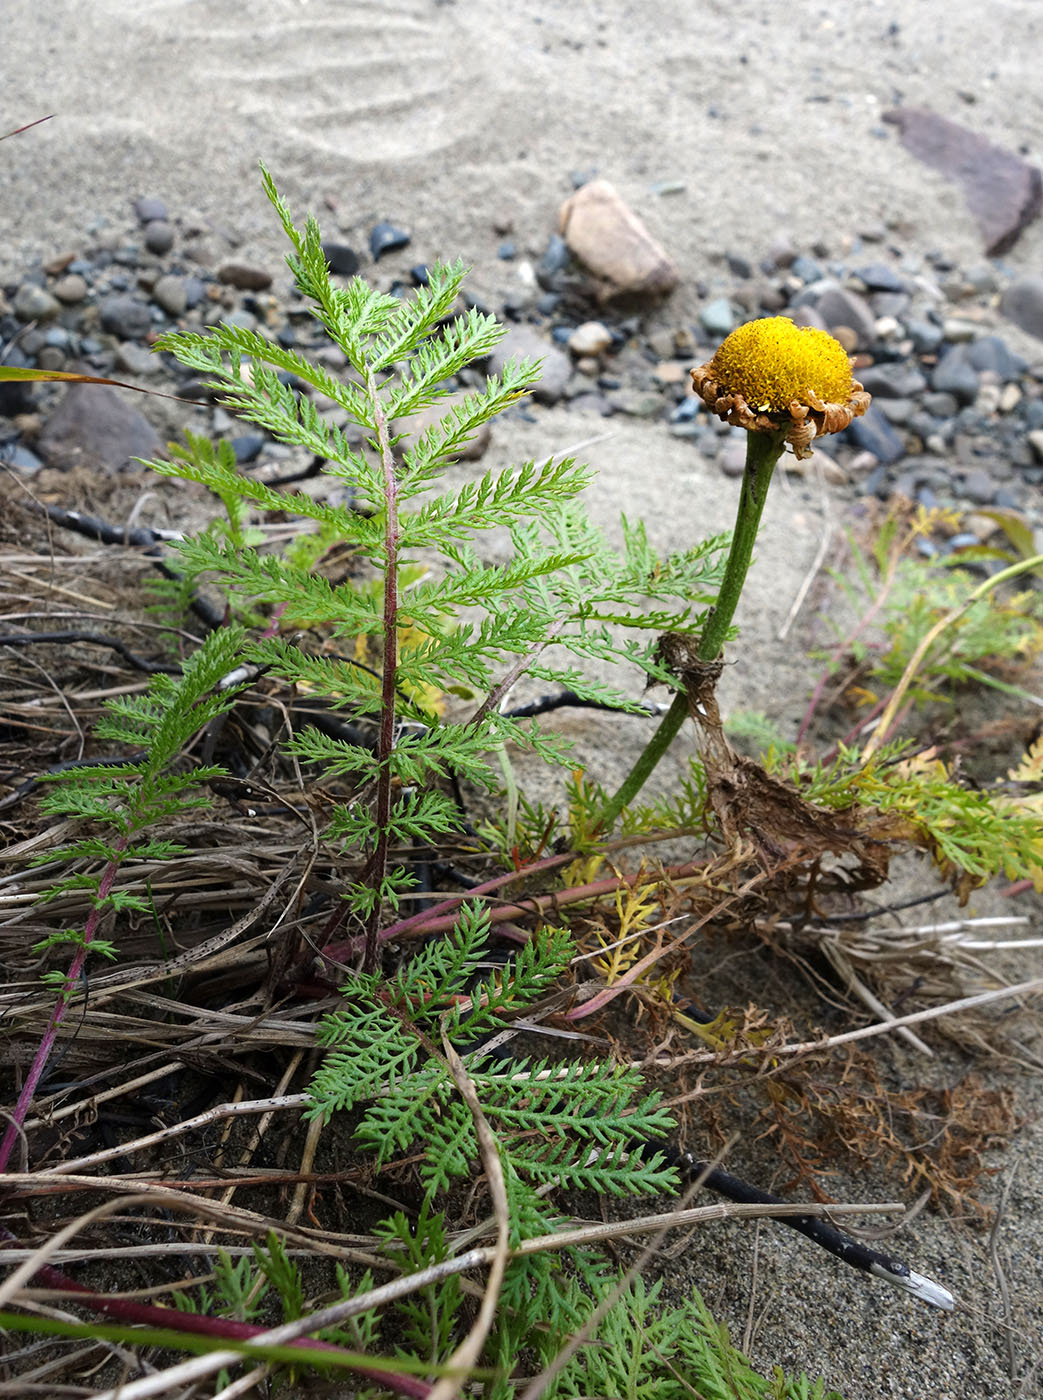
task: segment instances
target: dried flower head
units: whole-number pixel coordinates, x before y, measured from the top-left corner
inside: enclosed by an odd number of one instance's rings
[[[774,432],[787,428],[786,437],[798,458],[809,458],[814,437],[841,431],[866,411],[871,397],[853,377],[849,358],[840,343],[828,333],[812,327],[798,327],[788,318],[779,316],[747,322],[729,335],[708,363],[690,371],[696,391],[708,408],[727,422],[751,431]]]

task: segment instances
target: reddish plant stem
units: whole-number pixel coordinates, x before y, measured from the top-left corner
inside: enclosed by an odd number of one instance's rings
[[[20,1131],[29,1111],[34,1094],[48,1062],[60,1027],[65,1017],[69,1001],[79,982],[92,940],[96,934],[103,910],[103,905],[111,891],[122,857],[128,843],[128,838],[125,834],[114,843],[115,854],[102,873],[95,901],[86,921],[82,942],[73,958],[44,1035],[37,1050],[0,1146],[0,1173],[5,1172]]]
[[[558,891],[534,895],[522,902],[492,907],[487,911],[490,924],[511,920],[567,905],[583,902],[627,888],[632,889],[664,879],[678,880],[697,876],[705,870],[708,861],[700,860],[629,876],[611,877]],[[529,872],[524,871],[500,878],[452,899],[383,931],[379,936],[382,942],[394,937],[401,937],[405,930],[416,935],[442,932],[452,929],[457,922],[459,905],[481,893],[486,888],[501,885],[509,879]],[[326,949],[323,956],[331,961],[345,962],[358,953],[356,943],[349,942]],[[575,859],[574,853],[564,857],[554,857],[539,866]]]
[[[367,387],[374,410],[374,419],[384,481],[384,575],[383,652],[380,719],[377,748],[378,770],[374,815],[377,831],[375,848],[366,872],[374,891],[374,902],[367,919],[365,937],[364,972],[376,972],[379,957],[382,902],[379,894],[385,876],[389,851],[392,777],[391,766],[395,738],[397,659],[397,576],[399,533],[398,516],[398,483],[390,443],[387,421],[378,397],[376,384],[371,371],[367,371]]]
[[[53,1266],[43,1265],[33,1277],[38,1284],[75,1295],[76,1301],[98,1313],[128,1324],[142,1325],[209,1337],[217,1341],[224,1339],[249,1340],[269,1330],[263,1326],[186,1312],[174,1308],[139,1303],[95,1293]],[[398,1373],[387,1373],[380,1370],[358,1368],[361,1373],[403,1396],[425,1400],[433,1388],[420,1378]],[[292,1344],[296,1347],[339,1354],[343,1348],[318,1339],[301,1337]],[[18,1238],[0,1225],[0,1239],[18,1245]]]

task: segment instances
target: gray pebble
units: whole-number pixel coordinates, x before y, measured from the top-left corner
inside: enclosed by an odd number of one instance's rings
[[[156,373],[161,367],[160,362],[144,347],[132,341],[120,343],[116,352],[116,367],[122,371],[137,376],[142,376]]]
[[[924,395],[921,401],[924,410],[936,418],[945,419],[953,418],[956,414],[959,406],[956,398],[953,394],[946,392],[931,392]]]
[[[53,289],[54,296],[63,303],[69,305],[75,304],[84,300],[88,292],[88,286],[84,277],[77,273],[69,273],[57,282]]]
[[[736,316],[730,301],[724,297],[715,299],[700,309],[698,313],[699,323],[708,335],[722,339],[728,335],[736,327]]]
[[[20,286],[12,304],[12,308],[16,317],[24,322],[45,320],[57,315],[61,308],[58,300],[43,288],[31,282],[26,282]]]
[[[39,369],[49,371],[60,371],[65,367],[66,357],[62,349],[55,346],[45,345],[36,357]]]
[[[979,467],[964,474],[961,489],[963,495],[974,504],[985,505],[992,503],[996,494],[996,485],[987,472]]]
[[[123,340],[139,340],[145,338],[152,326],[152,321],[148,306],[130,295],[117,294],[104,298],[100,304],[101,323],[105,330]]]
[[[926,319],[910,317],[906,319],[905,324],[906,331],[912,341],[914,350],[919,354],[933,354],[941,344],[943,339],[943,332],[941,327]]]
[[[905,455],[905,442],[878,409],[871,405],[864,416],[854,419],[844,435],[859,449],[871,452],[878,461],[888,465],[898,461]]]
[[[184,279],[168,273],[158,279],[152,291],[153,300],[170,315],[176,317],[184,313],[188,305],[188,295]]]
[[[174,231],[171,225],[163,219],[156,219],[147,224],[144,233],[144,242],[149,251],[157,255],[163,255],[170,251],[174,242]]]
[[[999,303],[1002,314],[1023,330],[1043,340],[1043,276],[1027,275],[1011,283],[1004,292]]]
[[[869,291],[878,292],[900,293],[906,291],[906,281],[890,266],[884,263],[876,262],[855,268],[855,274],[865,285]]]
[[[865,387],[874,397],[899,398],[910,398],[921,394],[927,387],[927,379],[919,369],[911,365],[891,362],[870,366],[859,372],[859,378]]]
[[[537,401],[550,404],[558,402],[563,396],[572,372],[571,359],[566,352],[544,338],[534,326],[521,325],[511,329],[490,355],[488,363],[490,373],[499,375],[507,359],[513,357],[539,358],[543,360],[541,377],[535,387],[533,396]]]
[[[26,473],[32,473],[41,469],[44,464],[40,458],[28,448],[17,442],[13,442],[0,446],[0,461],[5,465],[19,470]]]
[[[1003,383],[1017,378],[1027,369],[1027,362],[1011,351],[1001,337],[994,335],[980,337],[968,347],[967,360],[978,371],[993,371]]]
[[[135,213],[140,222],[146,225],[154,221],[165,221],[168,217],[167,209],[165,203],[160,198],[143,196],[135,200],[134,207]]]
[[[935,368],[932,377],[932,387],[937,391],[952,394],[961,404],[972,404],[977,396],[980,383],[979,373],[968,360],[968,347],[963,345],[955,345],[944,355]]]

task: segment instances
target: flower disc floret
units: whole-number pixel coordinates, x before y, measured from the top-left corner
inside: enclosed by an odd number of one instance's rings
[[[797,457],[810,457],[813,437],[843,430],[869,406],[869,396],[852,375],[850,360],[840,343],[826,332],[812,327],[798,327],[788,317],[772,317],[746,323],[729,335],[708,363],[691,371],[695,390],[711,410],[730,423],[751,431],[784,432]]]
[[[822,402],[845,402],[852,391],[853,380],[849,358],[840,343],[826,332],[812,327],[799,327],[786,317],[778,316],[746,323],[726,338],[710,363],[720,389],[726,393],[741,394],[751,408],[760,412],[786,412],[793,400],[809,402],[809,390]]]

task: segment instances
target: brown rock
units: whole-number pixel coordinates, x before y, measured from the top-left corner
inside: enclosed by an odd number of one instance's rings
[[[996,146],[971,131],[924,108],[902,107],[886,111],[883,119],[897,126],[903,144],[915,157],[961,185],[968,208],[979,223],[986,251],[990,256],[1006,252],[1014,245],[1023,229],[1039,214],[1043,203],[1043,180],[1039,169],[1014,154]]]
[[[585,184],[563,204],[560,213],[560,230],[571,252],[596,279],[598,300],[642,302],[664,297],[675,287],[679,279],[678,267],[607,180],[598,179]]]
[[[272,285],[272,276],[265,269],[251,265],[238,263],[226,263],[218,270],[218,277],[221,282],[242,290],[257,291],[265,290]]]
[[[162,440],[153,426],[114,389],[108,386],[75,384],[69,386],[40,436],[39,453],[52,466],[66,468],[80,466],[116,472],[134,458],[149,458],[165,455]]]

